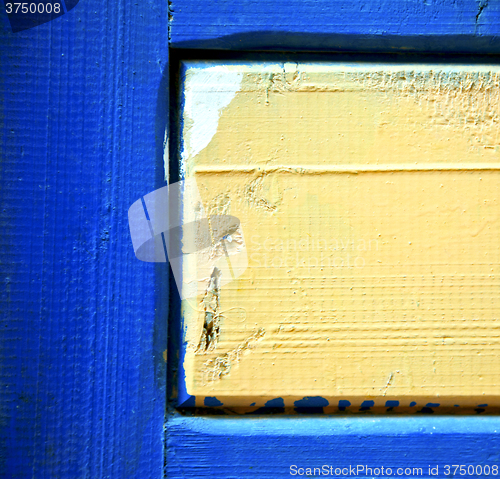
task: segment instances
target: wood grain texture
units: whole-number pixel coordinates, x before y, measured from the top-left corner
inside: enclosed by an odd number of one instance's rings
[[[251,0],[236,2],[229,0],[207,2],[200,0],[172,0],[171,45],[175,47],[195,48],[285,50],[404,51],[491,53],[500,53],[500,5],[496,2],[469,0],[463,2],[406,0],[402,1],[379,0],[371,1],[358,0],[354,1],[298,0],[266,2]]]
[[[197,407],[214,397],[226,406],[262,407],[278,398],[289,408],[316,397],[319,406],[338,406],[340,400],[361,408],[365,401],[382,408],[389,400],[407,408],[411,404],[456,407],[500,406],[499,345],[500,273],[498,176],[499,170],[498,114],[500,105],[500,69],[495,65],[294,62],[184,62],[182,152],[184,174],[197,181],[205,211],[239,217],[242,233],[232,234],[224,252],[216,240],[206,257],[221,259],[210,267],[221,276],[217,287],[208,283],[209,265],[185,262],[186,289],[198,277],[198,295],[182,302],[185,333],[183,365],[188,393],[196,397]],[[245,252],[249,262],[235,275],[225,264]]]
[[[15,34],[11,33],[3,9],[0,15],[0,102],[1,154],[0,173],[1,271],[1,409],[0,476],[7,478],[160,478],[163,470],[163,428],[165,404],[165,363],[162,355],[166,348],[165,295],[159,292],[154,265],[142,263],[135,258],[128,229],[127,210],[135,200],[156,187],[163,179],[163,138],[167,120],[166,87],[167,37],[166,6],[153,3],[83,1],[69,13],[52,22]]]
[[[290,466],[295,465],[300,468],[333,466],[333,473],[320,477],[352,477],[356,474],[335,473],[335,469],[362,466],[392,468],[392,477],[397,477],[397,468],[422,468],[422,474],[415,473],[412,477],[434,477],[429,474],[429,466],[438,466],[439,477],[445,477],[445,464],[498,464],[499,437],[500,423],[498,418],[442,418],[413,417],[409,418],[337,418],[329,417],[315,418],[205,418],[173,417],[170,423],[167,452],[171,460],[167,466],[168,478],[206,477],[243,478],[261,478],[292,477]],[[377,477],[373,474],[361,471],[357,477]]]
[[[82,0],[72,11],[53,22],[13,35],[2,8],[0,14],[0,213],[1,305],[0,476],[8,478],[160,478],[164,471],[164,438],[166,321],[165,270],[135,261],[126,222],[127,208],[140,197],[163,184],[163,143],[168,107],[166,67],[168,40],[167,24],[170,12],[173,47],[382,50],[403,49],[448,52],[498,52],[498,6],[495,2],[432,3],[427,7],[413,2],[344,2],[317,1],[276,3],[254,2],[203,2],[188,0],[170,2],[102,2]],[[168,477],[214,477],[231,455],[233,467],[226,477],[245,477],[235,467],[239,462],[254,467],[281,454],[281,448],[296,455],[298,448],[311,458],[337,450],[335,457],[364,450],[407,454],[415,443],[415,457],[431,458],[431,450],[457,461],[459,453],[478,462],[498,461],[497,429],[482,429],[480,418],[468,421],[464,434],[449,428],[441,442],[426,442],[434,431],[417,424],[391,441],[367,428],[341,443],[338,436],[321,435],[314,421],[291,422],[285,436],[279,436],[287,421],[258,436],[257,420],[248,428],[236,421],[209,436],[187,418],[184,422],[169,420]],[[369,15],[361,22],[357,17],[365,9]]]

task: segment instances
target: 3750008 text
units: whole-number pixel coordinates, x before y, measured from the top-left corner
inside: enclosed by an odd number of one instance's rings
[[[497,476],[499,473],[499,465],[483,465],[444,465],[444,474],[447,475],[451,474],[455,476],[456,475],[469,476],[479,476],[483,475],[487,476],[490,475]]]
[[[15,13],[16,14],[21,13],[25,14],[32,13],[30,14],[40,13],[38,14],[47,13],[49,14],[54,13],[56,14],[61,13],[61,3],[45,3],[6,3],[6,10],[7,14]]]

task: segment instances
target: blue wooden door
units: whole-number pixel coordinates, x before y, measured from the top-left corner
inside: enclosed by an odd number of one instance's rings
[[[167,419],[167,472],[172,477],[284,477],[293,476],[376,477],[382,475],[423,477],[496,474],[499,455],[498,416],[481,415],[485,409],[479,408],[468,415],[440,416],[438,409],[431,407],[418,408],[421,414],[359,416],[370,408],[368,403],[366,408],[357,409],[358,415],[303,416],[299,414],[234,417],[206,416],[200,411],[181,414],[173,411]],[[458,5],[440,2],[274,2],[266,4],[224,2],[205,9],[203,2],[190,1],[174,6],[171,25],[171,47],[186,50],[174,51],[179,58],[201,58],[212,49],[211,58],[241,58],[241,50],[370,52],[375,53],[393,52],[405,53],[407,61],[422,62],[421,58],[410,53],[436,53],[435,61],[446,60],[454,56],[464,62],[479,54],[498,54],[497,32],[500,16],[497,3],[473,2]],[[496,62],[496,56],[482,58]],[[339,404],[338,411],[345,409],[346,404]],[[259,61],[266,60],[266,55],[260,55]]]
[[[2,268],[1,307],[2,419],[0,477],[73,478],[158,478],[163,476],[163,428],[165,407],[166,293],[157,283],[155,265],[144,265],[135,259],[129,236],[127,213],[129,206],[146,191],[153,190],[164,180],[160,171],[167,111],[165,74],[168,58],[168,4],[81,1],[62,16],[32,28],[13,33],[3,3],[0,9],[1,131],[0,150],[1,164],[2,244],[0,251]]]
[[[47,23],[14,34],[4,10],[0,13],[0,170],[2,358],[2,391],[1,476],[45,478],[278,477],[317,475],[373,477],[386,474],[419,477],[475,475],[481,465],[483,475],[497,476],[500,463],[499,419],[495,416],[315,416],[215,417],[178,412],[166,402],[167,319],[169,315],[168,271],[165,265],[145,264],[135,258],[128,229],[127,210],[139,197],[164,185],[164,163],[169,121],[168,68],[169,49],[231,51],[235,56],[243,50],[373,52],[499,55],[500,11],[497,1],[349,1],[329,2],[322,0],[259,2],[247,1],[101,2],[82,0],[69,12]]]

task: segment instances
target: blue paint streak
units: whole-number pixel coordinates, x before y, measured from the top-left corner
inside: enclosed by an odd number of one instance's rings
[[[294,404],[295,407],[325,407],[329,405],[329,401],[322,397],[317,396],[315,397],[304,397],[303,399],[295,401]]]
[[[385,406],[388,407],[398,407],[399,405],[399,401],[395,400],[387,400]]]
[[[190,395],[187,391],[186,378],[186,372],[184,366],[184,361],[186,353],[186,344],[184,340],[183,333],[185,329],[185,320],[184,316],[178,317],[178,312],[181,308],[180,297],[177,289],[174,294],[173,302],[175,306],[175,314],[172,320],[176,323],[172,329],[173,335],[175,339],[175,346],[179,351],[179,355],[176,361],[178,364],[178,370],[176,375],[172,375],[169,379],[177,384],[178,389],[177,394],[176,407],[194,407],[195,403],[195,397]],[[172,155],[171,170],[176,176],[169,181],[173,182],[184,179],[178,165],[176,165],[179,152],[176,150],[174,155]],[[185,96],[182,84],[180,88],[181,93],[178,99],[178,104],[179,112],[183,110],[185,102]],[[184,64],[181,64],[180,78],[185,79],[186,68]],[[178,119],[176,127],[180,132],[183,127],[183,122],[182,117]],[[183,141],[181,137],[179,146],[179,150],[182,151],[184,147]]]
[[[346,400],[339,400],[338,406],[340,411],[345,411],[345,409],[351,405],[350,401]]]
[[[439,407],[440,405],[440,403],[428,403],[427,402],[426,407],[432,408],[435,407]]]
[[[220,401],[215,397],[205,397],[204,400],[204,405],[208,407],[214,407],[223,406],[223,403]]]
[[[187,391],[186,380],[186,374],[184,366],[184,360],[186,353],[185,343],[182,337],[182,332],[184,329],[184,317],[179,318],[177,315],[172,319],[178,323],[178,324],[173,330],[179,344],[184,345],[179,348],[179,355],[177,375],[176,380],[178,388],[176,406],[179,407],[195,407],[195,396],[190,395]],[[180,305],[180,300],[178,290],[173,293],[175,297],[174,301]]]
[[[412,407],[416,406],[418,404],[414,401],[412,401],[409,406]]]
[[[275,407],[284,408],[284,400],[281,398],[274,398],[274,399],[267,401],[265,404],[266,407]]]
[[[329,406],[329,402],[325,398],[317,396],[318,397],[305,397],[301,400],[294,401],[294,404],[296,412],[309,414],[322,413],[323,411],[323,407]]]

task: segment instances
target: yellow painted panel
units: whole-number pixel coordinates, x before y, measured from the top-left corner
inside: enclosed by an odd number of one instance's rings
[[[305,397],[322,397],[336,405],[341,398],[357,404],[372,398],[377,406],[392,398],[407,406],[412,401],[468,406],[484,403],[500,406],[500,211],[499,192],[500,172],[499,115],[500,69],[490,66],[334,64],[201,64],[193,62],[185,65],[183,129],[183,168],[187,178],[195,178],[206,210],[212,214],[230,214],[240,219],[249,263],[243,275],[219,288],[215,279],[204,278],[206,294],[182,301],[186,351],[184,362],[187,389],[202,406],[204,397],[215,397],[228,406],[262,406],[271,398],[282,397],[287,406]]]

